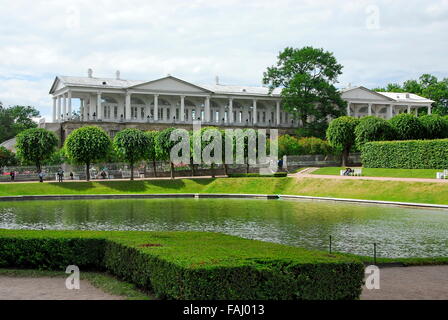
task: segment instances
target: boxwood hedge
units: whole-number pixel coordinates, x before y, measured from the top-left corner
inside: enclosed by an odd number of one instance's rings
[[[366,143],[362,149],[362,162],[364,167],[369,168],[393,168],[416,169],[448,169],[448,139],[442,139],[440,140],[420,140],[398,141],[374,142]]]
[[[74,264],[85,270],[91,268],[106,270],[115,275],[153,292],[161,298],[176,299],[202,299],[207,300],[228,299],[357,299],[360,295],[364,275],[363,264],[354,258],[336,254],[329,254],[276,244],[244,239],[216,233],[188,232],[145,232],[45,231],[0,230],[0,267],[40,268],[45,269],[65,269],[67,265]]]

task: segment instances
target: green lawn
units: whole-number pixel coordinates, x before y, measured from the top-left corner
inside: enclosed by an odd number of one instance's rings
[[[363,176],[380,177],[387,177],[410,178],[427,178],[436,179],[436,172],[440,172],[444,169],[397,169],[375,168],[363,168],[362,171]],[[344,167],[324,167],[312,172],[312,174],[323,175],[339,175],[341,170],[347,169]]]
[[[224,193],[283,194],[343,198],[392,201],[440,204],[448,204],[448,184],[443,183],[360,180],[340,180],[308,178],[288,178],[232,178],[198,179],[157,180],[137,181],[111,181],[48,183],[41,184],[35,183],[19,183],[15,184],[5,183],[0,184],[0,196],[29,195],[57,195],[80,194],[149,194],[172,193]]]

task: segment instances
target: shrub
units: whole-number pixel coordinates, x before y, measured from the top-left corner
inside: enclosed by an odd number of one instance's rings
[[[346,166],[348,162],[348,158],[350,150],[355,143],[355,129],[359,122],[359,120],[355,118],[347,116],[343,116],[335,119],[331,121],[326,132],[328,141],[331,146],[336,149],[340,149],[342,152],[342,166]]]
[[[448,138],[448,120],[441,116],[436,114],[426,115],[419,117],[419,119],[425,129],[425,138],[430,139],[439,139]]]
[[[404,140],[421,139],[425,137],[425,129],[419,119],[415,115],[404,113],[397,115],[390,119],[389,122],[393,129],[396,136],[395,140]]]
[[[278,153],[279,157],[283,157],[285,155],[298,155],[302,154],[301,146],[299,145],[298,140],[298,139],[289,135],[283,135],[278,138]]]
[[[222,234],[199,232],[129,232],[0,230],[0,267],[11,267],[57,269],[65,269],[67,265],[74,264],[82,268],[94,268],[107,271],[123,279],[153,292],[161,298],[214,300],[223,299],[229,300],[238,299],[252,300],[270,299],[299,300],[357,299],[361,292],[365,268],[361,262],[343,255],[326,253],[230,236]]]
[[[14,153],[2,146],[0,146],[0,169],[5,166],[12,166],[17,164],[17,159]]]
[[[298,139],[298,143],[300,147],[301,151],[302,154],[307,155],[328,155],[333,153],[333,149],[332,148],[327,141],[323,140],[319,138],[311,137],[306,137]]]
[[[366,142],[377,141],[382,141],[386,140],[393,139],[393,130],[389,122],[381,118],[373,116],[368,116],[360,119],[359,123],[355,129],[355,138],[356,146],[360,149]]]
[[[448,139],[442,140],[419,140],[403,141],[381,142],[370,142],[365,144],[362,151],[362,162],[364,167],[369,168],[393,168],[416,169],[448,169]]]

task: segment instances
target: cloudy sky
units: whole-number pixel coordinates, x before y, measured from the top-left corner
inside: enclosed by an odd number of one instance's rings
[[[423,73],[432,73],[441,78],[448,77],[448,0],[290,0],[162,0],[58,0],[44,1],[0,0],[0,100],[5,105],[19,104],[36,106],[45,117],[50,114],[51,98],[48,93],[55,75],[68,75],[85,76],[88,68],[94,69],[94,77],[113,77],[117,68],[125,79],[150,80],[170,74],[198,84],[213,83],[216,74],[224,84],[260,85],[263,71],[275,62],[278,52],[287,46],[300,47],[310,45],[332,51],[340,63],[344,65],[344,73],[340,78],[340,87],[349,84],[373,87],[417,77]]]

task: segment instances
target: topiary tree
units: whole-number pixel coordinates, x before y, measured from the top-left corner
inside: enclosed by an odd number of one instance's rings
[[[149,141],[149,147],[147,150],[147,154],[148,160],[152,162],[154,172],[154,176],[157,177],[157,170],[156,161],[158,160],[156,150],[157,137],[159,133],[158,131],[147,131],[146,133],[148,137]]]
[[[158,159],[171,162],[170,163],[170,175],[173,180],[174,178],[174,165],[170,158],[170,154],[171,150],[177,143],[177,141],[171,141],[171,135],[174,130],[177,130],[174,128],[168,128],[158,133],[156,140],[156,154]]]
[[[69,159],[76,163],[81,163],[86,165],[86,180],[90,182],[90,165],[99,160],[103,159],[109,155],[111,147],[111,140],[104,130],[95,126],[87,126],[74,130],[67,138],[64,145],[66,153]]]
[[[359,122],[359,120],[355,118],[347,116],[343,116],[335,119],[331,121],[328,128],[326,132],[327,140],[331,146],[342,151],[342,166],[346,166],[348,162],[348,158],[350,150],[355,144],[355,129]]]
[[[426,115],[418,118],[425,129],[425,137],[428,139],[440,139],[448,137],[448,120],[441,116],[436,114]]]
[[[131,175],[130,180],[134,180],[134,164],[138,161],[143,160],[147,157],[151,141],[149,135],[138,129],[133,128],[129,128],[121,131],[116,134],[113,141],[113,146],[119,157],[128,163],[129,163],[131,170]]]
[[[411,114],[403,113],[398,115],[397,115],[390,119],[389,122],[393,129],[395,134],[396,140],[407,140],[420,139],[425,137],[425,128],[416,116]]]
[[[360,149],[366,142],[375,141],[382,141],[389,140],[394,138],[393,129],[389,122],[381,118],[373,116],[368,116],[360,119],[358,124],[355,129],[355,137],[356,146]]]
[[[23,131],[17,135],[16,146],[17,152],[17,156],[22,160],[31,162],[35,164],[38,172],[41,172],[41,166],[43,162],[51,157],[55,151],[58,145],[58,139],[55,133],[42,128],[33,128]]]

